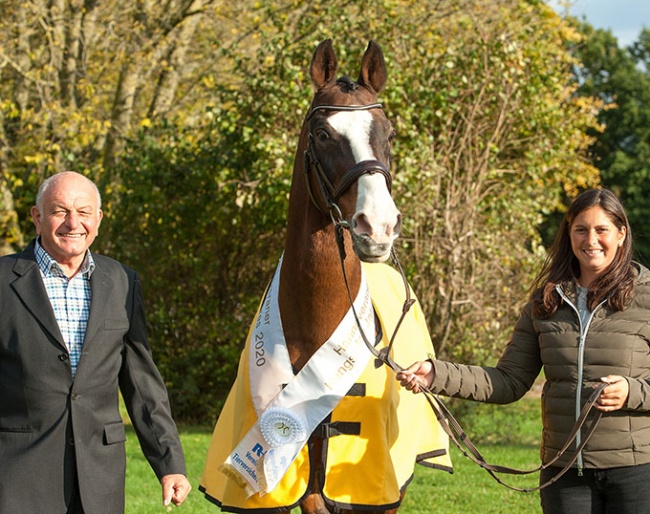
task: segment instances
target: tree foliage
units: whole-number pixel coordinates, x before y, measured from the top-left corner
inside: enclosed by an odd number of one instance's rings
[[[63,17],[53,15],[57,4],[32,0],[26,9],[10,8],[0,31],[12,43],[2,56],[0,139],[7,220],[2,226],[6,233],[29,234],[25,219],[36,184],[44,175],[67,168],[79,169],[99,181],[104,194],[106,215],[97,247],[139,270],[143,276],[150,333],[157,361],[168,382],[175,413],[180,419],[202,421],[214,417],[236,370],[238,356],[261,295],[282,250],[287,198],[298,134],[312,94],[307,68],[314,48],[323,39],[332,37],[342,71],[355,77],[368,38],[378,41],[386,56],[390,80],[381,99],[397,130],[394,153],[395,195],[406,222],[398,253],[425,308],[438,353],[469,362],[484,362],[502,348],[542,250],[537,229],[542,218],[559,204],[564,193],[598,182],[596,170],[584,159],[599,103],[576,95],[570,67],[575,63],[564,45],[579,36],[542,2],[530,0],[463,1],[353,0],[341,2],[291,0],[231,3],[211,1],[130,4],[119,0],[82,6],[61,2]],[[56,18],[65,35],[80,29],[79,46],[63,53],[78,58],[65,60],[41,77],[59,47],[52,42]],[[27,42],[21,42],[21,26],[31,29]],[[18,247],[21,237],[7,236],[9,246]],[[76,70],[68,79],[64,62]]]

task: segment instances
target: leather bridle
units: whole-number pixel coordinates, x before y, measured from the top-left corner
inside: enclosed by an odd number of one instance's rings
[[[361,176],[368,174],[381,173],[385,179],[390,193],[392,186],[392,178],[388,167],[379,160],[367,160],[361,161],[352,166],[344,175],[336,187],[324,171],[317,154],[314,143],[314,137],[310,128],[307,145],[304,154],[304,169],[308,192],[312,202],[320,212],[331,217],[336,225],[348,225],[343,219],[341,210],[338,204],[341,197]],[[312,107],[306,119],[307,124],[316,112],[323,111],[354,111],[376,109],[382,109],[382,103],[373,103],[364,105],[318,105]],[[311,187],[310,174],[313,170],[320,189],[320,193],[327,205],[326,211],[317,200]]]

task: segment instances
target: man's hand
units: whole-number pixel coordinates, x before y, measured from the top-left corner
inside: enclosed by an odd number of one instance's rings
[[[191,490],[191,486],[185,475],[179,474],[170,474],[162,477],[161,480],[163,500],[163,505],[166,506],[172,503],[177,506],[182,504]]]

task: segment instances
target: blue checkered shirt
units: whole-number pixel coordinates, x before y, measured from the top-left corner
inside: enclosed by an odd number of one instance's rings
[[[35,255],[52,308],[61,333],[68,349],[73,378],[75,374],[80,357],[90,311],[91,295],[90,278],[95,266],[90,250],[88,250],[79,273],[69,279],[58,264],[43,248],[37,239],[35,246]]]

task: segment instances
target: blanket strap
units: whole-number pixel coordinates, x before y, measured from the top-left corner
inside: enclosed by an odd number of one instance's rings
[[[334,422],[324,422],[319,425],[313,433],[324,439],[326,439],[340,435],[360,435],[361,423],[359,422],[351,422],[338,421]]]

